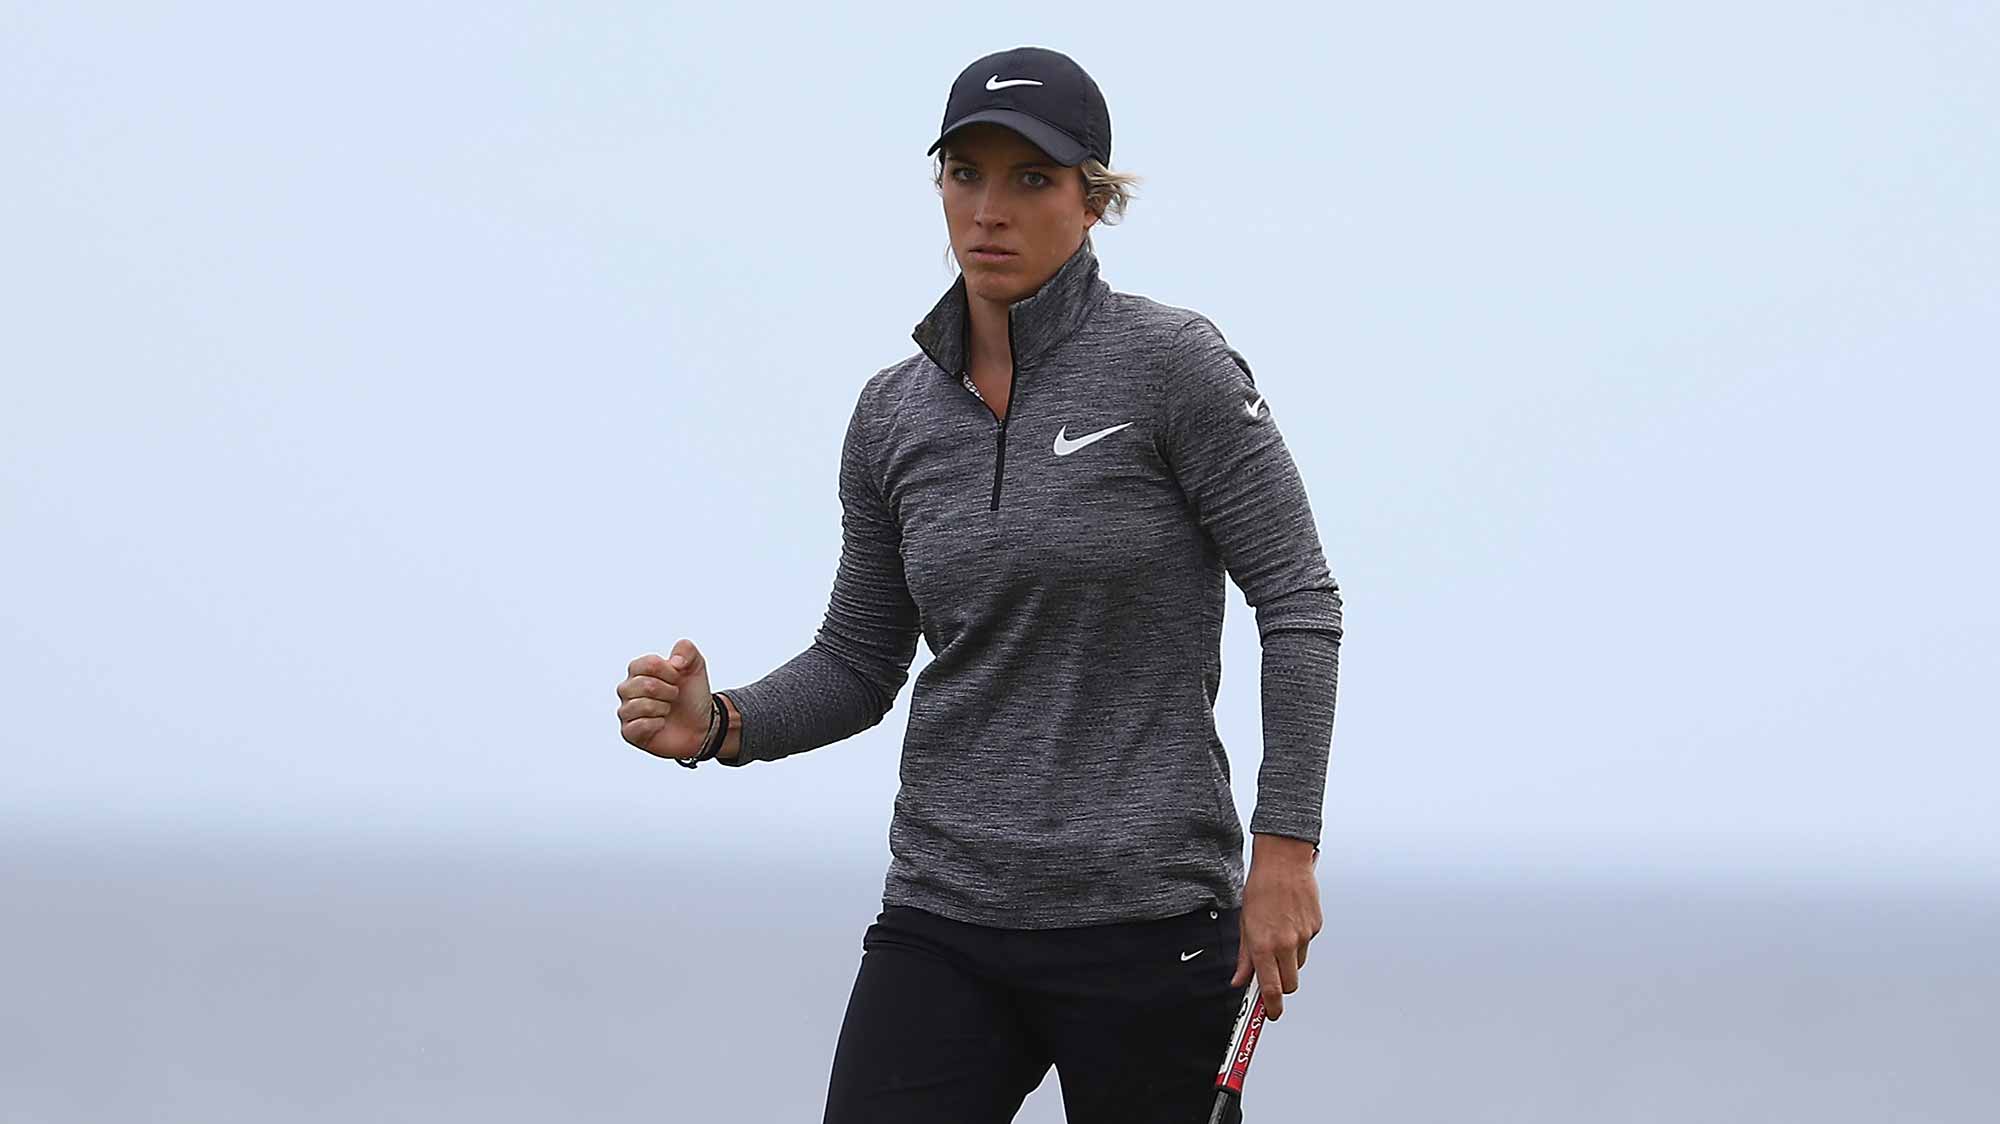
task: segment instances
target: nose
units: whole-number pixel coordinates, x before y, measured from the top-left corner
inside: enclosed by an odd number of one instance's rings
[[[973,214],[974,222],[983,229],[1006,225],[1008,220],[1006,212],[1004,193],[996,190],[990,184],[980,186]]]

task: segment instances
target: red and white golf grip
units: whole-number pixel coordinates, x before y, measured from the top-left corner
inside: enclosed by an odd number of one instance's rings
[[[1231,1037],[1229,1051],[1223,1061],[1215,1082],[1216,1098],[1209,1124],[1218,1124],[1226,1118],[1227,1109],[1232,1098],[1240,1098],[1246,1073],[1265,1022],[1264,1005],[1259,982],[1253,977],[1247,988]]]

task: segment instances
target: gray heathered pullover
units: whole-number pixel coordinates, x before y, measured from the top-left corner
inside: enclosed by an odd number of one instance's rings
[[[906,680],[920,631],[934,655],[913,688],[891,829],[885,900],[992,927],[1041,928],[1167,917],[1205,904],[1240,905],[1244,835],[1229,789],[1229,762],[1214,725],[1226,569],[1254,609],[1261,642],[1262,767],[1250,830],[1319,841],[1343,610],[1295,464],[1244,360],[1205,316],[1107,287],[1091,249],[1082,246],[1039,291],[1009,308],[1014,379],[1004,422],[964,386],[967,314],[962,276],[912,332],[922,351],[874,374],[862,388],[846,430],[838,474],[843,546],[825,618],[811,646],[753,683],[726,691],[744,716],[739,766],[825,746],[880,723]]]

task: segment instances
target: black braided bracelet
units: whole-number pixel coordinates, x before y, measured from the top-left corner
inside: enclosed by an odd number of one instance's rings
[[[721,747],[726,741],[730,728],[729,712],[721,696],[715,692],[711,694],[713,712],[719,716],[720,724],[712,745],[703,756],[704,760],[718,756]]]
[[[692,758],[675,758],[676,763],[690,769],[697,767],[699,763],[716,757],[727,736],[729,727],[728,713],[719,694],[711,694],[712,707],[710,725],[701,750]]]

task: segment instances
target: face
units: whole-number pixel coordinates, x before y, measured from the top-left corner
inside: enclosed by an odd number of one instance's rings
[[[1058,165],[1046,153],[1013,130],[984,121],[955,131],[940,152],[944,159],[940,189],[952,247],[970,293],[992,301],[1010,303],[1033,294],[1072,256],[1097,218],[1084,204],[1084,183],[1080,167]],[[982,247],[996,247],[1008,253],[993,255],[982,252]]]

